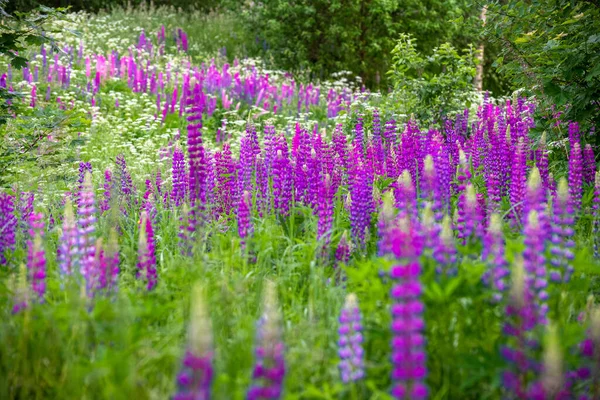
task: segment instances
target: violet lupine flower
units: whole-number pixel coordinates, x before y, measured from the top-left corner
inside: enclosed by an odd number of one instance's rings
[[[510,273],[505,256],[505,242],[502,230],[502,217],[498,214],[492,214],[490,218],[490,223],[487,231],[483,239],[482,259],[487,265],[487,270],[482,277],[484,283],[493,289],[492,300],[495,302],[499,302],[503,299],[504,293],[508,288],[507,279]]]
[[[579,345],[579,351],[581,356],[580,366],[575,372],[577,380],[580,384],[578,388],[577,400],[591,400],[600,398],[600,309],[597,305],[591,312],[589,326],[586,332],[586,337]]]
[[[78,234],[77,226],[70,197],[66,197],[62,232],[57,255],[59,267],[62,274],[67,275],[71,275],[75,270],[77,264],[78,250],[77,246]]]
[[[393,303],[391,308],[392,320],[391,330],[393,335],[392,342],[392,379],[393,385],[391,393],[395,399],[426,399],[428,391],[424,381],[427,373],[426,362],[423,312],[425,307],[420,298],[423,291],[419,280],[421,269],[418,258],[422,251],[421,239],[409,219],[401,218],[396,229],[390,230],[388,234],[393,235],[393,255],[397,260],[390,270],[390,276],[394,282],[391,291],[391,296]]]
[[[14,213],[14,197],[4,193],[0,193],[0,264],[7,264],[6,251],[14,251],[16,242],[15,238],[15,234],[17,222],[17,219]]]
[[[439,275],[454,276],[458,271],[456,266],[457,258],[457,251],[454,238],[450,216],[445,215],[442,224],[440,232],[432,246],[432,258],[437,262],[436,271]]]
[[[173,400],[209,400],[211,397],[211,385],[214,372],[212,365],[213,354],[212,343],[212,326],[203,298],[203,294],[200,286],[196,286],[192,294],[192,298],[190,320],[188,330],[188,342],[186,351],[183,359],[181,372],[177,375],[177,381],[178,391],[173,398]]]
[[[567,182],[563,177],[559,182],[557,193],[553,203],[553,213],[551,229],[551,241],[552,245],[550,251],[552,256],[549,261],[553,268],[550,272],[550,279],[554,282],[568,282],[574,270],[573,265],[575,243],[573,239],[574,233],[575,216]]]
[[[234,206],[233,204],[236,191],[236,172],[235,161],[232,157],[231,149],[228,143],[224,143],[222,152],[216,152],[215,156],[216,180],[217,209],[216,212],[221,215],[229,215]]]
[[[117,177],[118,179],[118,184],[120,191],[120,195],[125,198],[125,203],[128,204],[131,198],[134,193],[135,189],[133,185],[131,176],[129,173],[124,155],[120,154],[116,156],[116,164],[118,167],[118,173]]]
[[[410,173],[408,170],[404,170],[396,182],[395,193],[396,206],[399,210],[399,216],[406,217],[413,219],[417,219],[417,202],[416,193]]]
[[[548,308],[547,300],[549,296],[546,290],[547,286],[547,272],[545,264],[546,262],[544,254],[545,247],[543,238],[545,234],[539,220],[539,215],[537,211],[533,210],[528,215],[523,232],[525,248],[523,252],[525,274],[525,283],[531,292],[533,296],[536,314],[535,317],[538,324],[545,325]]]
[[[27,261],[27,266],[31,280],[32,290],[37,296],[39,301],[42,302],[46,289],[46,258],[45,251],[42,245],[42,238],[44,231],[43,214],[33,212],[29,218],[29,239],[27,243],[28,250]]]
[[[326,174],[323,180],[320,182],[318,196],[318,204],[317,213],[318,217],[317,238],[319,241],[323,240],[323,245],[325,249],[328,246],[330,239],[333,221],[334,203],[334,198],[335,194],[332,187],[332,183],[329,174]]]
[[[280,399],[282,394],[282,386],[285,375],[284,345],[282,341],[281,322],[281,317],[277,306],[276,289],[275,284],[268,280],[266,284],[263,303],[263,313],[258,322],[257,335],[256,334],[255,364],[252,376],[253,384],[249,389],[247,395],[247,400],[272,399]]]
[[[138,270],[137,277],[143,279],[146,283],[146,287],[148,291],[152,290],[156,285],[157,279],[156,260],[155,251],[154,234],[151,221],[148,216],[145,210],[142,213],[140,223],[140,231],[138,247],[138,259],[137,266]]]
[[[424,161],[424,168],[421,182],[421,199],[430,203],[436,222],[439,223],[444,216],[444,208],[441,187],[434,164],[432,156],[428,154]]]
[[[276,156],[273,163],[273,191],[274,207],[281,215],[286,216],[289,214],[291,204],[292,186],[292,178],[291,171],[292,169],[288,153],[288,147],[284,137],[280,135],[279,143]]]
[[[202,104],[196,98],[200,95],[195,93],[194,101],[191,101],[192,106],[190,114],[187,118],[189,123],[187,128],[188,134],[187,138],[189,163],[189,198],[191,207],[193,212],[201,211],[206,201],[206,175],[207,177],[205,151],[202,139]],[[199,84],[196,84],[194,91],[200,90]]]
[[[335,256],[336,261],[334,267],[336,267],[342,264],[346,265],[349,261],[351,252],[351,244],[348,239],[347,231],[344,231],[338,244],[336,249]]]
[[[363,338],[362,333],[361,316],[356,295],[352,293],[347,295],[339,319],[340,325],[339,329],[338,352],[340,359],[339,366],[342,382],[347,383],[359,380],[363,378],[365,374],[364,369],[364,351],[362,347]]]
[[[466,245],[469,240],[476,240],[482,237],[483,233],[483,225],[484,219],[483,210],[480,204],[477,200],[477,196],[474,188],[472,184],[468,183],[465,190],[459,197],[457,211],[457,220],[458,238],[462,240],[462,244]]]
[[[583,191],[583,162],[581,150],[579,143],[574,143],[569,158],[569,189],[574,210],[576,212],[580,211]]]
[[[593,184],[595,175],[596,169],[595,157],[594,152],[590,144],[587,144],[584,149],[583,154],[583,182],[586,184]]]
[[[392,192],[386,192],[384,194],[378,218],[378,234],[379,238],[378,247],[378,255],[383,256],[392,253],[392,236],[387,233],[395,227],[396,210],[395,207],[395,200]]]
[[[106,168],[104,175],[104,186],[103,184],[104,191],[103,195],[104,199],[102,202],[100,207],[101,213],[104,213],[110,209],[112,193],[114,188],[114,184],[111,170]]]
[[[518,223],[522,221],[523,213],[523,200],[525,196],[526,181],[527,177],[526,172],[526,163],[527,159],[526,154],[525,144],[522,138],[519,138],[519,141],[516,147],[516,152],[513,159],[512,171],[510,180],[511,184],[510,189],[510,201],[512,206],[512,210],[511,214],[514,221]]]
[[[366,247],[366,233],[371,223],[371,214],[373,193],[372,182],[369,178],[364,165],[357,165],[357,172],[352,184],[349,197],[350,199],[350,213],[351,231],[353,239],[357,246],[364,250]]]
[[[95,242],[94,238],[96,218],[95,214],[96,212],[94,195],[91,178],[91,172],[86,172],[81,191],[79,195],[78,220],[77,246],[79,266],[81,274],[86,282],[86,288],[89,295],[93,294],[97,287],[97,275],[95,259]]]
[[[238,224],[238,233],[240,237],[242,246],[244,249],[246,242],[246,238],[250,235],[252,235],[253,229],[251,218],[251,213],[252,201],[250,193],[248,191],[244,191],[240,199],[238,206],[237,214]]]
[[[594,193],[593,202],[593,227],[594,249],[594,257],[597,258],[600,256],[600,171],[597,171],[595,175]]]
[[[184,154],[182,150],[177,146],[176,146],[172,156],[172,186],[171,199],[175,204],[178,207],[185,201],[187,192],[187,175]]]
[[[516,259],[512,275],[512,282],[508,304],[505,311],[506,319],[503,331],[508,337],[508,345],[501,349],[501,353],[508,365],[502,376],[503,386],[510,398],[530,399],[531,381],[530,375],[536,376],[540,368],[539,363],[534,357],[536,343],[532,336],[534,330],[539,323],[538,314],[533,287],[528,284],[521,257]]]
[[[85,177],[85,176],[87,172],[92,173],[92,167],[90,162],[80,162],[79,166],[78,185],[76,195],[76,203],[79,208],[80,200],[79,196],[82,190]]]

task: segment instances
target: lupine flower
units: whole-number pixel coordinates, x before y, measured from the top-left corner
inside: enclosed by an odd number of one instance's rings
[[[185,201],[187,192],[187,183],[185,161],[183,151],[176,146],[172,158],[172,185],[171,200],[174,202],[176,206],[180,206]]]
[[[523,200],[525,195],[526,181],[526,152],[524,140],[520,137],[516,150],[513,161],[511,178],[510,195],[510,199],[512,207],[511,215],[512,215],[514,221],[519,222],[522,220],[523,214]]]
[[[444,216],[443,205],[443,201],[441,187],[434,164],[432,155],[427,155],[424,161],[424,169],[421,184],[421,199],[430,203],[433,211],[436,222],[440,223]]]
[[[457,252],[453,234],[450,215],[444,216],[440,232],[432,246],[432,258],[437,262],[436,271],[438,274],[442,274],[450,276],[455,275],[457,272],[456,261],[457,263]]]
[[[422,292],[422,288],[419,280],[421,269],[418,258],[422,250],[422,244],[418,234],[407,218],[401,218],[397,229],[390,230],[388,234],[393,235],[393,255],[397,260],[390,270],[390,276],[394,282],[391,290],[392,306],[392,365],[392,397],[399,399],[425,399],[429,392],[424,382],[427,373],[426,363],[423,310],[424,306],[420,299]]]
[[[291,168],[288,152],[288,148],[285,140],[281,135],[277,149],[277,154],[274,161],[273,172],[273,191],[274,207],[282,216],[288,216],[291,204],[292,183]]]
[[[396,202],[396,206],[399,210],[399,215],[405,217],[417,219],[417,210],[416,193],[411,176],[408,170],[404,170],[396,183],[395,198]]]
[[[575,221],[574,212],[568,185],[563,177],[559,182],[557,193],[553,203],[553,218],[551,228],[551,241],[552,245],[550,251],[552,256],[549,261],[553,268],[550,272],[550,279],[554,282],[569,281],[574,269],[572,264],[574,257],[574,250],[575,244],[573,237],[575,232],[573,228]]]
[[[140,278],[146,282],[146,287],[148,291],[152,290],[156,285],[157,281],[156,258],[155,253],[154,234],[151,221],[147,215],[146,211],[142,211],[140,223],[140,230],[138,248],[138,259],[137,266],[138,270],[137,277]]]
[[[569,158],[569,189],[574,210],[579,211],[581,207],[583,189],[582,185],[583,181],[583,162],[581,150],[579,143],[574,143]]]
[[[317,213],[318,217],[317,238],[324,241],[323,245],[326,247],[329,243],[332,226],[333,222],[334,200],[335,193],[333,191],[331,179],[329,174],[326,174],[324,179],[320,183],[318,197],[318,206]]]
[[[600,171],[597,171],[595,175],[594,189],[593,206],[593,227],[594,249],[594,257],[598,258],[600,254]]]
[[[585,339],[579,345],[579,350],[581,357],[580,365],[575,372],[577,381],[580,383],[578,390],[578,400],[588,400],[597,399],[600,395],[600,307],[596,306],[591,311],[589,326],[587,330]]]
[[[590,184],[594,182],[594,178],[596,170],[596,166],[594,152],[590,144],[587,144],[584,149],[583,154],[583,183]]]
[[[120,191],[120,195],[125,198],[125,203],[129,203],[130,200],[134,193],[135,189],[133,185],[131,176],[129,173],[124,155],[120,154],[116,156],[116,162],[118,169],[117,180]]]
[[[17,219],[14,213],[14,197],[4,193],[0,193],[0,264],[7,264],[6,251],[15,251],[15,238]]]
[[[76,203],[79,208],[80,200],[79,196],[82,191],[85,177],[85,176],[87,172],[92,173],[92,168],[91,163],[87,162],[80,162],[79,166],[78,185],[76,195]]]
[[[281,322],[281,317],[278,308],[276,294],[276,287],[271,281],[267,281],[266,284],[263,303],[263,313],[258,322],[257,334],[256,337],[255,364],[252,376],[253,384],[249,389],[247,395],[247,400],[270,399],[277,399],[281,398],[283,381],[285,374],[284,345],[282,341]]]
[[[372,204],[372,183],[367,176],[367,172],[364,167],[359,165],[357,174],[353,181],[350,193],[350,216],[352,237],[357,246],[363,250],[366,246],[366,233],[370,225],[370,215]]]
[[[548,294],[546,290],[547,286],[547,273],[544,252],[545,248],[543,239],[544,233],[540,224],[538,211],[532,210],[528,215],[523,233],[524,237],[525,250],[523,252],[525,274],[525,283],[533,298],[536,314],[536,322],[542,324],[546,324],[546,316],[548,309]]]
[[[460,196],[458,201],[457,220],[458,238],[461,239],[463,244],[467,244],[468,240],[478,240],[483,234],[483,227],[484,219],[483,210],[480,204],[477,200],[475,190],[472,184],[468,183],[464,192]]]
[[[78,226],[77,241],[78,257],[80,272],[86,282],[87,291],[89,295],[93,294],[96,289],[97,283],[97,272],[95,269],[95,241],[94,236],[95,230],[96,216],[95,199],[91,179],[91,172],[86,172],[82,188],[79,195],[78,220],[77,222]]]
[[[538,148],[535,152],[536,158],[536,165],[539,170],[540,175],[543,188],[546,193],[549,189],[549,174],[548,155],[548,151],[546,145],[546,136],[545,132],[541,135],[540,143]]]
[[[248,191],[244,191],[240,199],[237,212],[238,224],[238,233],[240,237],[242,246],[243,248],[245,245],[245,240],[248,236],[252,234],[253,229],[251,219],[251,211],[252,201],[250,193]]]
[[[78,247],[78,234],[77,225],[73,211],[72,204],[70,197],[66,197],[62,232],[58,250],[58,262],[61,273],[65,275],[70,275],[74,272],[77,265],[77,261],[78,255],[77,251]]]
[[[359,380],[364,377],[364,352],[362,346],[363,338],[362,333],[361,316],[356,296],[352,293],[347,295],[339,319],[340,325],[339,330],[338,351],[340,359],[339,367],[342,381],[346,383]]]
[[[532,291],[533,287],[527,283],[526,271],[524,269],[522,259],[517,258],[512,273],[512,282],[508,304],[505,311],[506,319],[503,331],[508,337],[508,345],[501,349],[501,353],[508,365],[502,376],[503,386],[510,398],[530,399],[530,392],[532,388],[531,376],[535,377],[540,368],[539,363],[534,356],[536,344],[532,337],[532,332],[539,322],[535,302],[535,296]]]
[[[345,264],[349,262],[351,250],[351,244],[348,239],[347,231],[344,231],[338,244],[335,255],[336,262],[335,264],[336,268],[340,263]]]
[[[212,358],[213,360],[212,337],[212,325],[204,302],[202,290],[200,286],[196,286],[193,290],[190,316],[190,320],[188,330],[188,342],[186,351],[183,360],[181,372],[177,376],[177,381],[178,391],[172,400],[209,400],[211,397],[211,386],[213,375]]]
[[[39,301],[42,302],[46,291],[46,258],[45,251],[42,245],[42,237],[44,234],[43,214],[39,213],[32,213],[29,218],[29,239],[27,243],[28,248],[27,265],[32,286],[32,290],[37,296]]]
[[[500,302],[503,298],[504,293],[508,287],[507,278],[510,272],[508,268],[508,264],[505,257],[505,245],[504,236],[502,230],[502,220],[499,214],[492,214],[490,218],[490,223],[487,231],[483,239],[482,259],[486,262],[488,270],[485,273],[482,278],[485,284],[493,288],[493,293],[492,298],[494,302]]]
[[[101,214],[109,210],[111,203],[111,199],[114,187],[112,173],[110,169],[106,169],[104,175],[104,191],[103,196],[104,194],[104,199],[100,206]]]

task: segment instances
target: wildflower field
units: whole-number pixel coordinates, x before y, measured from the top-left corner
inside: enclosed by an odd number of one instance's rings
[[[545,134],[539,134],[535,97],[474,95],[464,109],[429,122],[399,110],[396,99],[386,93],[367,90],[359,79],[343,72],[327,80],[306,80],[284,71],[269,69],[263,60],[248,58],[233,22],[220,15],[184,19],[172,11],[122,11],[105,14],[70,13],[52,23],[54,45],[31,43],[23,52],[29,61],[19,70],[0,58],[0,87],[14,94],[9,105],[19,107],[0,128],[0,399],[600,399],[600,310],[593,296],[600,290],[600,179],[595,160],[592,132],[556,115]]]

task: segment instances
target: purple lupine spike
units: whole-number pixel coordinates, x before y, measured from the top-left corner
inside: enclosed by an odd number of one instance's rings
[[[540,368],[539,362],[534,357],[536,342],[532,336],[534,330],[539,322],[533,285],[529,284],[527,274],[523,266],[523,260],[519,257],[515,260],[515,264],[512,274],[512,282],[509,299],[505,312],[506,320],[503,329],[504,334],[508,337],[508,344],[501,349],[501,353],[508,365],[502,376],[504,390],[511,398],[530,399],[529,392],[531,385],[531,377],[535,377]]]
[[[76,193],[76,197],[75,201],[78,207],[79,207],[80,202],[80,198],[79,197],[82,190],[85,177],[86,173],[88,172],[92,173],[92,168],[91,163],[87,162],[80,162],[79,166],[78,185]]]
[[[552,245],[550,251],[552,256],[549,261],[553,268],[550,272],[550,279],[554,282],[568,282],[574,270],[573,265],[575,243],[573,237],[575,232],[573,227],[575,223],[575,219],[574,212],[567,182],[563,177],[559,182],[557,194],[553,202],[553,213],[551,229],[551,241]]]
[[[392,397],[398,399],[427,399],[428,390],[425,384],[425,378],[427,374],[424,329],[424,305],[421,300],[422,288],[420,281],[421,268],[418,259],[422,251],[422,243],[418,233],[408,218],[400,218],[397,228],[387,232],[392,238],[393,255],[396,260],[390,271],[390,276],[394,282],[391,291],[391,296],[393,303],[391,308],[392,318],[391,328],[392,332],[391,352],[392,366]]]
[[[188,329],[188,339],[187,348],[183,359],[181,372],[177,375],[177,381],[178,391],[173,398],[173,400],[209,400],[211,397],[211,386],[213,375],[213,370],[212,361],[213,357],[212,340],[212,325],[204,301],[201,287],[198,284],[194,289],[192,295],[190,318]]]
[[[423,175],[421,181],[421,199],[431,204],[432,211],[434,214],[435,220],[438,224],[443,219],[444,215],[443,199],[442,198],[441,187],[434,164],[433,158],[431,155],[427,155],[424,161]]]
[[[600,326],[600,308],[596,305],[591,311],[589,320],[589,324],[585,338],[579,345],[580,363],[575,373],[578,382],[577,395],[577,400],[592,400],[600,397]]]
[[[372,181],[370,181],[364,165],[357,165],[357,172],[352,184],[350,192],[350,217],[352,237],[357,247],[363,250],[366,248],[366,235],[371,223],[371,214],[373,194]]]
[[[486,262],[488,268],[482,278],[485,284],[493,289],[492,300],[497,303],[503,299],[504,293],[508,287],[507,279],[510,272],[508,268],[508,264],[505,257],[505,245],[504,236],[502,230],[502,220],[500,214],[491,214],[490,221],[488,229],[483,239],[482,260]]]
[[[442,222],[441,230],[437,238],[432,247],[432,258],[437,262],[436,272],[441,275],[454,276],[458,271],[456,266],[457,258],[457,252],[453,234],[451,220],[450,216],[445,215]]]
[[[77,210],[78,216],[77,224],[78,224],[77,240],[78,258],[80,272],[86,282],[86,288],[88,295],[92,296],[97,287],[97,275],[95,259],[95,242],[94,238],[96,218],[95,198],[91,178],[91,174],[88,170],[85,175],[81,191],[79,195],[79,206]]]
[[[580,137],[579,124],[576,122],[570,122],[568,128],[568,132],[570,148],[572,150],[575,144],[579,144],[580,146]]]
[[[229,215],[233,207],[236,189],[236,169],[229,144],[225,143],[222,152],[215,153],[216,171],[217,200],[218,204],[217,212],[222,215]]]
[[[42,245],[42,238],[44,235],[44,229],[43,214],[34,212],[28,217],[29,227],[29,239],[27,243],[28,250],[27,261],[27,266],[31,280],[32,290],[37,296],[39,301],[42,302],[46,291],[46,258],[45,251]]]
[[[600,170],[595,173],[594,193],[593,202],[593,227],[594,249],[594,257],[599,259],[600,253]]]
[[[355,150],[362,154],[363,154],[365,145],[365,138],[363,126],[363,116],[358,114],[357,120],[354,131],[354,140],[353,142]]]
[[[292,169],[289,157],[287,143],[284,137],[280,135],[279,143],[277,150],[277,154],[274,161],[273,174],[273,193],[274,207],[281,215],[286,216],[289,214],[291,204],[292,186],[292,177],[291,173]]]
[[[512,206],[512,210],[511,214],[514,221],[518,223],[522,221],[523,213],[523,202],[525,194],[526,182],[526,163],[527,159],[526,154],[525,144],[522,138],[519,139],[513,161],[511,177],[510,196],[510,201]]]
[[[322,242],[325,249],[329,244],[333,222],[334,200],[335,193],[334,193],[330,176],[326,174],[323,180],[320,181],[318,196],[318,205],[317,212],[318,218],[317,239]]]
[[[458,231],[458,238],[462,240],[462,244],[464,245],[471,240],[477,240],[483,236],[483,227],[484,217],[483,210],[480,204],[477,200],[477,196],[474,188],[472,184],[468,183],[464,192],[462,192],[458,200],[457,213],[458,217],[456,222]]]
[[[576,213],[580,210],[581,206],[583,190],[583,162],[581,150],[579,143],[575,142],[572,147],[569,159],[569,172],[568,177],[569,189],[574,209]]]
[[[351,244],[348,239],[347,231],[344,231],[336,249],[335,256],[336,261],[334,267],[336,267],[342,264],[347,265],[350,259],[351,249]]]
[[[118,170],[117,180],[121,196],[125,198],[125,203],[128,204],[130,200],[134,193],[134,189],[131,176],[128,170],[125,158],[122,153],[116,156],[116,163]]]
[[[0,264],[7,264],[6,252],[15,250],[16,239],[15,232],[16,234],[17,219],[14,210],[14,197],[5,193],[0,193]]]
[[[104,175],[104,186],[103,184],[104,192],[103,194],[104,198],[100,207],[101,213],[104,213],[110,209],[111,201],[112,194],[114,189],[114,185],[112,173],[110,169],[106,169]]]
[[[392,119],[386,122],[383,137],[385,144],[386,144],[386,148],[391,149],[396,144],[397,138],[397,130],[396,121]]]
[[[256,189],[256,208],[259,215],[262,219],[264,213],[266,213],[270,211],[271,206],[270,202],[271,198],[269,188],[269,178],[266,165],[264,160],[260,157],[258,157],[256,163],[256,174],[255,181]]]
[[[105,252],[103,255],[106,264],[105,273],[105,278],[106,286],[102,287],[109,291],[115,292],[117,289],[120,261],[118,238],[118,235],[116,229],[112,228],[109,234],[109,238]]]
[[[546,315],[548,310],[548,306],[547,302],[548,298],[547,287],[547,273],[544,253],[545,247],[543,238],[545,234],[539,220],[539,215],[537,211],[533,210],[528,214],[525,226],[523,231],[525,248],[523,252],[524,265],[526,276],[525,284],[530,289],[535,300],[536,315],[535,315],[538,324],[546,325]]]
[[[378,233],[379,237],[378,248],[378,255],[382,256],[392,252],[392,248],[391,235],[388,235],[388,231],[394,227],[396,215],[395,204],[395,200],[392,192],[386,192],[383,197],[378,218]]]
[[[400,215],[415,219],[417,218],[417,204],[416,193],[411,176],[408,170],[404,170],[396,183],[395,196],[396,206],[399,210]]]
[[[189,184],[188,182],[190,203],[193,213],[201,212],[206,201],[206,175],[207,177],[205,151],[202,139],[202,122],[203,96],[199,84],[195,84],[194,93],[193,98],[189,100],[191,106],[190,110],[190,114],[187,118],[188,122],[187,130],[188,134],[187,140],[189,161]]]
[[[34,207],[33,206],[35,198],[35,193],[31,192],[21,192],[18,201],[18,208],[16,214],[20,216],[21,221],[20,224],[26,227],[27,223],[29,217],[33,212]]]
[[[595,157],[594,152],[590,144],[587,144],[584,149],[583,154],[583,182],[586,184],[593,184],[595,175],[596,169]]]
[[[547,192],[549,189],[549,169],[548,152],[546,142],[546,135],[544,131],[541,138],[539,145],[535,152],[536,161],[536,165],[539,170],[540,175],[544,192]]]
[[[345,302],[340,314],[339,321],[340,325],[339,329],[338,352],[340,358],[339,367],[341,378],[344,383],[354,382],[360,380],[365,376],[364,367],[364,351],[362,347],[363,338],[362,333],[361,316],[356,295],[352,293],[346,296]]]
[[[154,234],[151,220],[144,209],[141,216],[139,232],[140,231],[138,247],[137,277],[145,281],[147,290],[150,291],[156,286],[157,282],[156,260],[155,251]]]
[[[272,399],[280,399],[282,395],[283,385],[283,380],[286,372],[284,354],[284,345],[282,340],[281,323],[281,317],[278,309],[275,284],[268,280],[266,284],[263,303],[263,313],[258,322],[256,341],[255,355],[256,359],[252,376],[253,384],[249,389],[247,395],[247,400]]]
[[[177,146],[176,146],[172,156],[172,186],[171,199],[178,208],[185,201],[187,192],[187,175],[184,154],[182,150]]]
[[[62,232],[60,242],[58,249],[58,260],[60,272],[65,275],[72,275],[77,264],[77,246],[78,234],[77,225],[73,211],[72,203],[70,197],[66,197],[65,206]]]
[[[251,197],[250,192],[244,191],[240,199],[238,206],[237,214],[238,224],[238,233],[240,237],[242,247],[245,247],[246,242],[246,238],[252,234],[253,230],[251,219],[251,213],[252,201]]]

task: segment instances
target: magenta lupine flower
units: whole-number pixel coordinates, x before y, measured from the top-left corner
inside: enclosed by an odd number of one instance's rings
[[[523,215],[523,202],[525,194],[526,182],[527,177],[526,172],[526,163],[527,159],[525,145],[523,140],[520,138],[516,148],[516,152],[514,155],[511,175],[510,198],[512,209],[511,215],[515,222],[521,222]]]
[[[95,242],[94,235],[95,231],[96,215],[95,201],[90,172],[86,172],[82,188],[79,197],[79,206],[77,210],[78,216],[78,228],[77,237],[78,261],[81,274],[86,282],[86,288],[89,295],[93,294],[97,287],[97,275],[95,259]]]
[[[348,239],[346,230],[344,231],[339,242],[338,243],[335,254],[335,259],[336,261],[334,267],[340,266],[340,263],[345,265],[349,262],[351,251],[351,244]]]
[[[18,201],[18,206],[17,213],[20,217],[22,226],[26,226],[22,229],[26,229],[28,222],[29,217],[33,212],[33,205],[35,197],[35,193],[29,192],[21,192]]]
[[[120,195],[124,197],[126,203],[129,203],[131,197],[134,193],[135,189],[133,185],[131,176],[129,173],[124,156],[120,154],[116,156],[116,164],[118,168],[118,174],[117,176]]]
[[[351,231],[353,239],[357,246],[364,250],[366,246],[366,233],[370,226],[371,222],[371,213],[373,198],[373,191],[372,184],[363,165],[358,165],[356,175],[353,180],[350,192],[350,213]]]
[[[421,200],[431,204],[432,212],[434,213],[435,221],[439,223],[444,218],[443,200],[442,198],[441,187],[434,164],[432,155],[427,155],[424,161],[424,167],[422,179],[420,183],[421,185]]]
[[[184,154],[182,150],[177,146],[176,146],[172,156],[172,186],[171,199],[177,207],[181,205],[185,201],[187,192],[187,175]]]
[[[240,199],[238,206],[237,214],[238,224],[238,233],[240,237],[242,247],[245,247],[246,239],[249,235],[252,235],[253,229],[251,218],[251,213],[252,201],[250,193],[248,191],[244,191]]]
[[[17,221],[17,219],[14,213],[14,197],[4,193],[0,193],[0,264],[7,264],[6,251],[15,251],[15,236]]]
[[[255,358],[255,364],[252,376],[253,384],[249,389],[247,393],[247,400],[253,400],[280,399],[282,395],[283,381],[285,374],[284,344],[282,340],[281,323],[281,317],[277,306],[276,287],[271,281],[267,281],[265,289],[263,304],[263,313],[258,322],[256,338]]]
[[[173,400],[210,400],[211,396],[211,387],[212,379],[214,374],[212,364],[213,355],[212,342],[212,327],[210,319],[204,303],[202,291],[200,287],[196,286],[192,294],[192,300],[189,327],[188,328],[188,340],[187,349],[184,356],[181,370],[177,377],[177,381],[178,391],[173,398]]]
[[[552,267],[550,274],[550,279],[554,282],[559,282],[563,281],[568,282],[574,270],[573,265],[575,243],[573,239],[574,234],[575,216],[567,182],[563,177],[559,182],[557,193],[553,203],[553,212],[551,230],[551,241],[552,245],[550,249],[551,257],[549,261]]]
[[[216,170],[216,178],[217,210],[216,212],[222,215],[229,215],[232,209],[236,191],[236,172],[235,161],[232,157],[231,149],[228,143],[224,143],[222,152],[218,152],[215,154]]]
[[[537,211],[533,210],[528,214],[523,232],[525,248],[523,252],[525,275],[525,284],[532,293],[535,305],[537,323],[544,325],[546,322],[546,316],[548,309],[548,294],[546,290],[547,286],[547,273],[544,252],[545,251],[544,238],[545,234],[539,220],[539,215]]]
[[[322,239],[324,248],[328,246],[330,239],[333,221],[334,199],[335,194],[333,190],[332,183],[329,174],[326,174],[324,178],[320,183],[318,195],[318,204],[317,213],[318,217],[317,238],[320,242]]]
[[[447,214],[443,219],[441,230],[432,246],[432,258],[437,262],[436,273],[448,276],[454,276],[458,271],[456,266],[457,258],[457,251],[454,239],[450,217]]]
[[[592,148],[590,144],[587,144],[584,149],[583,154],[583,183],[590,184],[594,183],[594,178],[596,170],[595,156]]]
[[[536,165],[539,170],[540,175],[544,192],[547,192],[549,189],[549,169],[548,152],[546,144],[546,137],[545,132],[541,137],[539,147],[535,152],[536,160]]]
[[[85,177],[85,176],[87,172],[92,173],[92,168],[91,163],[87,162],[80,162],[79,166],[78,185],[76,195],[76,203],[79,208],[80,200],[79,196],[82,190]]]
[[[523,267],[523,260],[518,258],[515,263],[515,267],[512,273],[512,283],[509,300],[505,311],[506,319],[503,331],[508,337],[508,345],[501,349],[501,353],[508,365],[502,376],[504,389],[511,398],[524,399],[531,399],[529,392],[532,388],[532,378],[536,377],[540,367],[539,362],[534,358],[536,343],[532,332],[539,323],[537,307],[533,287],[528,284],[526,274]]]
[[[292,184],[291,165],[288,152],[288,147],[284,137],[280,136],[277,148],[277,153],[273,165],[273,193],[274,207],[281,215],[286,216],[288,215],[291,207]]]
[[[577,400],[591,400],[600,398],[600,309],[596,306],[591,312],[589,326],[587,330],[585,339],[579,344],[580,362],[579,366],[575,372],[575,379],[579,383]]]
[[[496,214],[492,214],[490,218],[490,223],[487,231],[483,239],[482,259],[486,264],[488,269],[484,274],[482,279],[485,284],[493,289],[492,300],[495,302],[499,302],[503,299],[504,293],[508,288],[508,284],[507,280],[510,273],[505,256],[505,242],[502,230],[502,220],[500,215]]]
[[[74,272],[77,265],[78,235],[77,225],[74,214],[70,197],[66,197],[62,232],[57,255],[59,267],[62,274],[66,275],[70,275]]]
[[[469,240],[477,240],[483,236],[483,227],[484,217],[483,210],[480,204],[477,200],[475,190],[472,184],[468,183],[465,190],[461,194],[459,197],[457,209],[457,220],[458,238],[461,239],[463,245],[466,245]]]
[[[27,266],[31,280],[32,290],[37,296],[39,301],[42,302],[46,289],[46,258],[45,251],[42,245],[42,238],[44,234],[44,229],[43,214],[33,212],[29,218],[29,239],[27,243],[28,250],[27,261]]]
[[[574,143],[569,158],[569,189],[574,210],[576,212],[580,211],[583,191],[583,162],[581,150],[579,143]]]
[[[353,143],[355,149],[359,151],[360,154],[363,154],[364,150],[365,142],[365,138],[363,126],[363,116],[358,114],[357,120],[354,131],[354,139]]]
[[[396,229],[390,230],[388,234],[393,235],[393,255],[397,260],[390,270],[390,276],[394,282],[391,291],[391,296],[393,303],[391,308],[392,318],[392,353],[391,357],[393,366],[392,373],[393,386],[391,392],[392,396],[397,399],[427,399],[428,391],[424,381],[427,373],[426,362],[424,328],[424,305],[420,299],[422,292],[421,284],[419,280],[421,269],[418,258],[422,251],[422,243],[416,230],[411,225],[410,220],[403,218]]]
[[[110,169],[106,169],[104,175],[104,186],[103,184],[104,191],[103,195],[104,199],[102,202],[100,207],[101,213],[104,213],[110,209],[111,200],[112,194],[114,188],[114,184],[112,176],[112,173]]]
[[[146,282],[146,287],[148,291],[152,290],[156,285],[157,279],[156,260],[155,251],[154,234],[151,221],[147,215],[146,211],[142,211],[139,231],[140,231],[138,247],[138,258],[137,267],[138,269],[137,278],[140,278]]]
[[[189,196],[191,208],[195,211],[202,209],[206,201],[206,166],[205,151],[202,139],[202,115],[203,107],[201,90],[199,84],[196,84],[194,90],[194,97],[188,101],[191,107],[189,111],[190,115],[187,117],[188,123],[187,129],[188,133],[187,142],[189,162]]]
[[[595,175],[594,189],[593,206],[593,227],[594,249],[594,257],[597,258],[600,256],[600,171],[597,171]]]
[[[356,295],[352,293],[347,295],[339,318],[340,328],[339,326],[338,352],[340,359],[339,366],[341,378],[344,383],[354,382],[363,378],[365,374],[364,369],[364,351],[362,347],[363,338],[362,333],[361,316]]]

